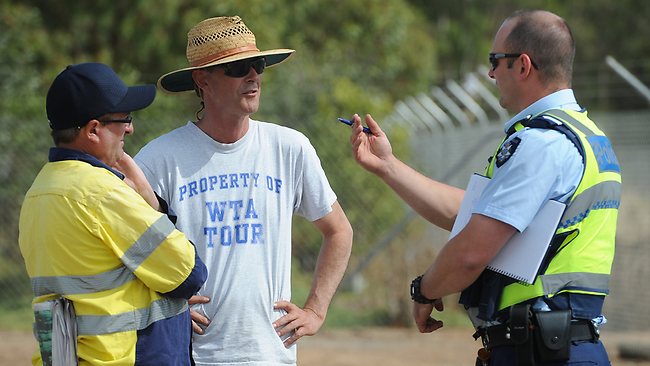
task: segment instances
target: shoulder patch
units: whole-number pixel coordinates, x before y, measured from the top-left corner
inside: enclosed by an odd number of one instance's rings
[[[500,167],[507,162],[512,155],[516,150],[521,141],[520,137],[515,137],[503,144],[499,150],[496,155],[496,167]]]

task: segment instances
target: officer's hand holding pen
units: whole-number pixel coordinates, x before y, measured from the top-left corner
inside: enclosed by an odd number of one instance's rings
[[[338,117],[340,118],[337,119],[341,122],[350,126],[353,126],[353,121]],[[364,126],[363,128],[363,132],[368,133],[366,134],[371,134],[371,132],[369,128]]]

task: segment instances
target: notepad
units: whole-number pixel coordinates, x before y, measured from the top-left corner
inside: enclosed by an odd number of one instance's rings
[[[522,232],[517,232],[505,245],[487,267],[492,270],[510,277],[516,280],[530,284],[534,282],[540,266],[563,213],[566,205],[557,201],[549,200],[539,211],[526,229]],[[472,209],[478,201],[483,191],[490,179],[478,174],[473,174],[468,184],[463,201],[450,235],[449,240],[457,235],[468,223],[472,214]]]

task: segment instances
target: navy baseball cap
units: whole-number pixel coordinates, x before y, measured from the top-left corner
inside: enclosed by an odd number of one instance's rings
[[[128,87],[109,66],[99,63],[82,63],[67,66],[55,79],[49,89],[46,99],[46,110],[50,128],[54,130],[59,130],[83,126],[89,121],[110,113],[127,113],[145,108],[151,104],[155,97],[156,89],[155,85],[144,85]]]

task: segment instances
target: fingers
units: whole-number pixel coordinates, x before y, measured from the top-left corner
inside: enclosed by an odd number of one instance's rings
[[[444,310],[444,305],[442,301],[442,299],[435,299],[434,306],[436,310],[440,312]]]
[[[283,341],[285,347],[289,347],[302,337],[314,335],[320,328],[323,321],[313,310],[307,309],[303,309],[287,301],[277,301],[274,307],[276,309],[282,309],[288,313],[276,320],[272,325],[275,329],[277,333],[281,338],[286,337]]]
[[[208,303],[210,300],[210,298],[206,296],[198,295],[194,295],[188,300],[188,304],[191,305]]]
[[[284,343],[285,347],[288,348],[292,346],[295,343],[302,337],[308,335],[314,335],[312,334],[308,334],[304,331],[305,327],[299,327],[294,330],[294,331],[292,335],[285,339],[283,343]]]
[[[442,301],[438,299],[434,304],[420,304],[414,302],[413,307],[413,317],[415,322],[418,329],[421,333],[429,333],[435,331],[443,326],[443,322],[435,319],[431,317],[431,313],[434,307],[438,310],[442,309]]]
[[[193,320],[192,321],[192,329],[194,333],[202,335],[204,334],[204,330]]]
[[[210,321],[208,317],[195,310],[191,310],[190,313],[192,321],[206,326],[210,324]]]
[[[430,317],[422,324],[418,324],[418,328],[421,334],[422,333],[430,333],[442,327],[443,326],[443,322],[439,320],[437,320],[431,317]]]
[[[384,132],[380,129],[380,128],[378,123],[374,120],[370,114],[366,114],[365,117],[365,121],[368,127],[374,135],[377,135]]]
[[[112,168],[114,168],[121,172],[125,174],[129,173],[133,169],[136,164],[132,157],[127,153],[123,152],[119,160],[115,161],[115,163]]]
[[[355,145],[358,146],[361,142],[364,135],[363,131],[363,127],[361,124],[361,120],[360,118],[356,113],[353,117],[352,131],[351,135],[350,140],[353,146]]]
[[[204,334],[204,330],[210,323],[210,319],[206,316],[195,310],[190,310],[190,314],[191,318],[192,326],[193,331],[198,334]]]
[[[192,328],[194,333],[200,334],[204,334],[204,329],[210,324],[210,320],[205,314],[193,309],[190,309],[190,313],[192,324]],[[209,302],[210,298],[206,296],[198,295],[193,295],[188,301],[189,306],[200,304],[204,304]],[[202,306],[197,307],[202,311],[204,311]]]
[[[287,301],[282,300],[274,303],[274,310],[283,310],[287,313],[275,321],[272,325],[278,331],[278,335],[282,336],[286,334],[294,328],[289,329],[285,329],[288,324],[296,320],[299,316],[298,311],[300,308],[294,304]]]

